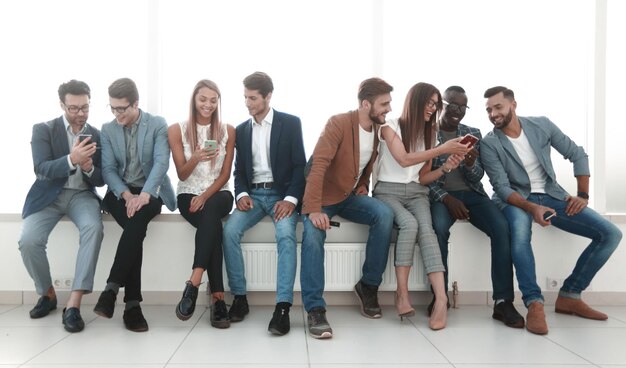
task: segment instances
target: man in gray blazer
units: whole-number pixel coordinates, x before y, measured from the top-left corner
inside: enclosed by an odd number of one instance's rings
[[[57,307],[57,297],[52,283],[46,249],[48,237],[60,219],[65,215],[78,227],[80,239],[72,290],[62,317],[64,328],[71,333],[84,330],[84,323],[79,310],[83,294],[92,292],[96,265],[103,236],[103,230],[99,200],[94,187],[103,185],[100,150],[100,132],[87,123],[90,99],[90,88],[82,81],[72,80],[61,85],[58,90],[60,105],[65,114],[60,117],[45,123],[36,124],[33,128],[31,144],[36,180],[27,195],[22,214],[24,221],[19,242],[19,248],[28,273],[34,281],[37,293],[41,296],[30,314],[31,318],[42,318]]]
[[[141,274],[143,243],[149,222],[160,212],[163,204],[173,211],[176,207],[176,198],[167,174],[170,152],[167,135],[167,123],[162,117],[154,116],[138,108],[138,91],[134,82],[127,78],[121,78],[112,83],[109,88],[109,99],[111,111],[116,118],[102,127],[102,156],[104,181],[109,186],[104,201],[105,209],[109,211],[123,230],[105,289],[102,293],[94,309],[95,314],[108,318],[113,316],[116,297],[120,287],[125,287],[124,301],[126,304],[123,319],[126,328],[135,332],[148,331],[148,325],[141,311]]]
[[[542,226],[553,225],[559,229],[591,239],[590,243],[580,256],[570,276],[565,280],[556,300],[555,311],[596,320],[607,320],[607,315],[593,309],[581,300],[581,294],[589,285],[595,275],[605,263],[619,244],[622,234],[617,227],[588,207],[589,171],[588,157],[583,148],[578,146],[553,123],[545,117],[517,117],[516,104],[513,91],[505,87],[498,86],[488,89],[483,96],[487,98],[486,109],[494,128],[482,141],[481,152],[483,166],[495,191],[494,200],[499,206],[510,224],[512,257],[524,303],[528,309],[526,327],[531,333],[544,334],[548,332],[543,305],[544,299],[536,280],[534,258],[531,245],[531,229],[533,220]],[[556,149],[562,156],[572,162],[577,183],[577,196],[569,195],[557,182],[551,159],[551,148]]]

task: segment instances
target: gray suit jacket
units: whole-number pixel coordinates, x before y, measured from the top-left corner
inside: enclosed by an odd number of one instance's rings
[[[566,159],[572,162],[575,176],[581,176],[590,175],[588,157],[583,148],[579,146],[560,130],[555,124],[545,117],[519,117],[520,124],[534,152],[547,175],[545,190],[547,194],[557,199],[564,200],[568,194],[557,182],[551,159],[551,147],[555,148]],[[481,161],[495,192],[493,198],[500,207],[504,207],[508,198],[513,192],[517,192],[525,198],[529,197],[531,188],[530,180],[521,160],[514,149],[512,144],[503,132],[494,128],[481,142]]]
[[[51,204],[62,190],[69,176],[76,172],[68,164],[67,157],[70,153],[66,130],[62,116],[45,123],[40,123],[33,126],[31,145],[36,180],[28,192],[21,216],[25,218],[29,215],[39,211]],[[90,177],[83,175],[95,195],[95,187],[104,185],[101,169],[101,150],[97,150],[93,157],[94,171]],[[85,133],[93,135],[91,141],[97,143],[100,147],[100,131],[86,123]]]
[[[169,166],[170,151],[167,133],[167,122],[161,117],[152,115],[141,110],[141,115],[137,132],[139,158],[146,180],[142,190],[156,198],[160,197],[165,205],[172,211],[176,209],[176,199],[174,191],[167,173]],[[109,190],[119,198],[123,192],[129,189],[122,179],[126,168],[126,148],[123,127],[114,120],[102,126],[102,167],[104,180]]]

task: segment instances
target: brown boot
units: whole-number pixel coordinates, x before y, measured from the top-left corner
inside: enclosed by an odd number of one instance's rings
[[[607,320],[608,316],[603,313],[593,309],[582,300],[558,296],[555,305],[555,312],[560,313],[580,316],[581,317],[596,320]]]
[[[540,335],[544,335],[548,333],[548,329],[544,309],[544,305],[537,301],[530,304],[526,318],[526,329],[532,333]]]

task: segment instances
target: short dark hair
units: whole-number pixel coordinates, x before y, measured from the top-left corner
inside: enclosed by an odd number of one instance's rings
[[[504,97],[510,100],[515,100],[514,93],[512,90],[507,88],[508,87],[500,86],[496,86],[490,88],[486,90],[484,94],[484,98],[489,98],[497,94],[502,92]]]
[[[386,82],[380,78],[375,77],[364,80],[360,85],[358,92],[358,98],[359,102],[366,100],[373,104],[374,97],[384,94],[389,93],[393,91],[393,87]]]
[[[249,90],[257,90],[261,94],[264,99],[268,94],[272,92],[274,88],[272,80],[269,75],[263,72],[259,72],[257,71],[246,77],[243,81],[244,87]]]
[[[110,97],[112,98],[121,99],[126,98],[130,104],[134,104],[139,98],[138,90],[136,85],[134,81],[129,78],[120,78],[115,81],[109,86],[108,91]]]
[[[466,93],[466,92],[463,88],[459,86],[454,85],[449,87],[443,92],[446,93],[456,92],[459,93]]]
[[[86,95],[90,100],[90,89],[88,85],[84,82],[73,79],[69,81],[60,85],[58,89],[58,95],[61,102],[65,102],[65,98],[67,94],[76,95]]]

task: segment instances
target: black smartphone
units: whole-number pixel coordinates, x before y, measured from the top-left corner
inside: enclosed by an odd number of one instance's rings
[[[543,219],[544,221],[548,221],[555,216],[556,216],[556,212],[546,211],[543,215]]]
[[[90,134],[79,134],[78,136],[79,142],[81,142],[87,138],[92,138],[92,135]],[[91,141],[90,139],[90,143],[92,143]]]
[[[329,221],[330,226],[335,227],[340,227],[340,222],[334,221]]]

